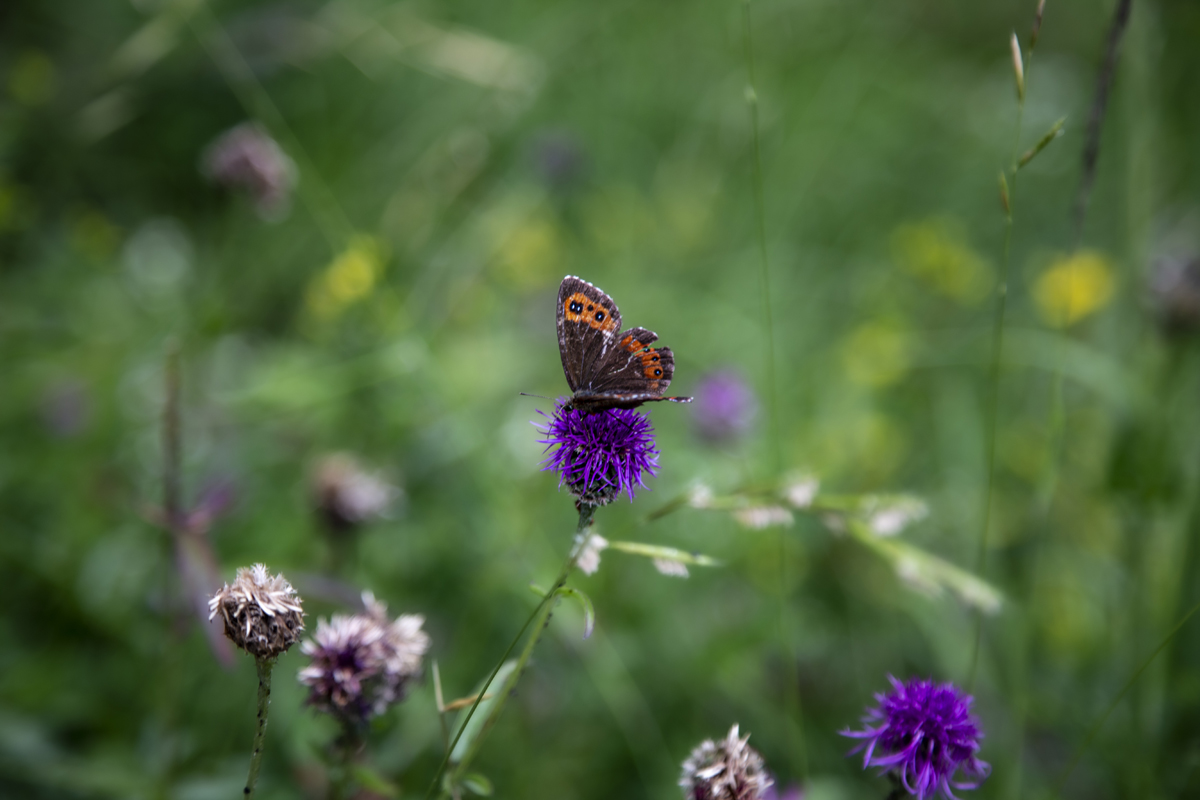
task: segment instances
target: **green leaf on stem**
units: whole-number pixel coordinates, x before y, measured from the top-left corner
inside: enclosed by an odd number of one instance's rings
[[[559,588],[556,593],[560,595],[570,597],[578,601],[582,607],[585,615],[585,623],[583,639],[588,639],[593,633],[595,621],[595,615],[593,603],[590,599],[583,591],[576,589],[563,586]]]
[[[481,700],[475,713],[468,722],[451,755],[450,761],[457,763],[464,757],[474,740],[478,735],[500,693],[493,692],[485,699]],[[503,686],[517,665],[516,660],[509,660],[503,664],[492,682],[492,686],[498,687]],[[465,717],[471,710],[467,708],[461,711],[453,727],[457,730]],[[483,691],[485,681],[480,681],[475,688],[473,694],[477,695]]]
[[[491,796],[494,791],[493,785],[487,777],[479,773],[469,773],[462,778],[461,785],[473,794],[481,796]]]

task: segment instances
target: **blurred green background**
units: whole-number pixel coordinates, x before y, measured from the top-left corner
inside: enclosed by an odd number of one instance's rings
[[[189,607],[185,564],[153,512],[162,495],[166,352],[180,349],[184,505],[214,515],[206,535],[222,578],[257,560],[285,573],[305,597],[309,629],[367,587],[397,612],[424,613],[448,696],[465,696],[501,655],[567,551],[576,513],[539,462],[535,413],[564,392],[552,311],[560,277],[577,273],[615,296],[627,324],[651,327],[677,352],[676,392],[689,395],[713,369],[739,372],[760,398],[750,432],[715,445],[696,434],[701,404],[653,409],[662,470],[633,504],[620,500],[597,515],[601,534],[708,553],[725,563],[679,581],[635,556],[607,551],[598,574],[572,578],[596,603],[597,634],[581,641],[582,615],[564,604],[477,766],[506,798],[669,798],[688,750],[739,721],[782,785],[806,781],[809,799],[880,798],[888,792],[838,737],[892,674],[968,682],[977,616],[950,592],[914,591],[902,567],[808,514],[786,527],[748,530],[727,513],[685,507],[651,521],[649,515],[700,482],[722,497],[802,469],[831,494],[906,492],[924,499],[930,513],[896,539],[974,573],[987,488],[987,368],[1005,225],[995,175],[1010,162],[1017,107],[1007,38],[1030,30],[1035,2],[761,0],[751,5],[774,333],[763,323],[742,3],[140,0],[5,0],[0,11],[0,796],[40,798],[215,798],[241,795],[253,729],[254,664],[239,653],[224,668]],[[1138,0],[1121,51],[1082,248],[1072,254],[1072,218],[1084,133],[1113,3],[1049,0],[1029,82],[1020,151],[1063,115],[1066,133],[1019,173],[986,573],[1005,601],[985,622],[974,693],[993,773],[978,798],[1038,797],[1049,791],[1106,707],[1200,595],[1200,436],[1196,347],[1159,324],[1169,296],[1145,288],[1156,262],[1195,255],[1200,245],[1200,7],[1189,0]],[[1091,798],[1200,796],[1200,646],[1194,621],[1184,626],[1109,718],[1061,794]],[[302,707],[298,648],[279,661],[260,796],[323,797],[330,722]],[[443,753],[430,680],[373,728],[369,759],[409,797],[422,795]],[[390,516],[334,539],[314,512],[312,473],[327,453],[348,452],[397,488]],[[272,197],[231,188],[211,166],[217,137],[250,119],[278,143]],[[772,431],[767,365],[773,346],[779,431]]]

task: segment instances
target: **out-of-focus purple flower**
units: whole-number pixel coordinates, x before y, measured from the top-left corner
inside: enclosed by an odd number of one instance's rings
[[[749,432],[757,413],[758,405],[754,392],[742,377],[734,370],[718,370],[701,377],[696,386],[693,418],[697,434],[704,440],[715,443],[730,442]]]
[[[69,379],[53,384],[44,392],[40,410],[43,421],[49,431],[54,435],[61,438],[70,438],[82,433],[90,422],[91,414],[91,403],[87,388],[80,380]]]
[[[1154,311],[1163,330],[1170,335],[1181,336],[1194,333],[1200,329],[1200,257],[1162,257],[1154,263],[1149,280],[1149,292]]]
[[[277,219],[286,215],[292,190],[296,183],[298,175],[295,164],[263,127],[255,123],[247,122],[230,129],[218,137],[205,151],[202,164],[204,173],[212,180],[228,188],[246,191],[253,200],[259,215],[265,219]]]
[[[863,731],[843,730],[841,735],[865,740],[850,753],[865,749],[864,769],[873,766],[894,774],[906,791],[922,800],[940,792],[947,798],[954,798],[952,789],[975,789],[990,772],[990,766],[976,757],[982,734],[970,710],[972,699],[950,683],[936,684],[932,681],[914,678],[904,683],[889,675],[894,690],[874,695],[880,706],[867,709]],[[953,777],[960,769],[968,781],[956,782]]]
[[[586,158],[577,138],[565,131],[547,131],[538,136],[533,144],[531,153],[535,168],[542,180],[551,188],[558,191],[565,190],[581,177],[586,167]]]
[[[784,789],[780,790],[777,786],[773,785],[767,789],[763,796],[763,800],[804,800],[805,793],[799,784],[793,783]]]
[[[624,492],[633,501],[635,485],[645,487],[642,476],[656,474],[659,452],[655,446],[653,430],[648,417],[632,409],[608,409],[595,413],[565,408],[560,400],[552,416],[539,411],[548,421],[538,429],[546,438],[539,440],[550,454],[544,462],[543,470],[558,472],[561,486],[565,486],[584,504],[605,505]]]
[[[360,727],[371,717],[384,713],[390,705],[403,699],[408,685],[421,672],[421,661],[430,644],[429,636],[422,630],[423,616],[403,615],[393,621],[388,618],[385,604],[376,601],[371,592],[363,592],[365,613],[350,615],[333,615],[329,621],[320,620],[314,638],[303,643],[302,652],[311,658],[311,664],[299,672],[299,681],[310,688],[308,704],[333,715],[350,727]]]

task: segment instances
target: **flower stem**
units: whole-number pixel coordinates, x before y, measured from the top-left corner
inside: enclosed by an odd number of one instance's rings
[[[258,681],[256,729],[252,754],[247,781],[242,795],[246,798],[253,797],[262,761],[262,755],[269,710],[271,676],[276,658],[255,658]]]
[[[557,578],[506,650],[481,689],[449,747],[426,794],[426,800],[432,796],[447,765],[454,749],[491,684],[528,628],[536,619],[536,624],[514,669],[497,695],[489,715],[461,761],[455,766],[450,783],[454,786],[478,752],[485,736],[498,719],[508,698],[525,669],[542,632],[547,625],[554,606],[555,594],[565,584],[587,540],[579,536],[590,524],[596,507],[588,504],[581,504],[579,508],[579,518],[576,530],[576,540]]]

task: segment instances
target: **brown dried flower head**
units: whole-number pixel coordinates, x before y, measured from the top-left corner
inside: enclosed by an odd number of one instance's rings
[[[707,739],[694,749],[683,765],[679,784],[687,800],[762,800],[766,791],[773,783],[759,754],[748,746],[749,735],[739,739],[739,726],[734,723],[725,739],[719,742]]]
[[[239,568],[232,586],[228,583],[209,600],[210,620],[219,613],[224,621],[225,633],[236,645],[257,658],[274,658],[286,651],[298,641],[299,634],[304,630],[302,600],[282,574],[271,575],[264,564],[259,563],[249,568]]]
[[[388,618],[386,605],[376,600],[370,592],[363,592],[365,612],[352,615],[337,615],[319,622],[314,638],[302,644],[302,651],[312,659],[311,664],[299,673],[299,681],[310,688],[308,703],[318,709],[333,714],[348,723],[361,724],[371,717],[385,712],[390,705],[403,699],[409,683],[420,674],[422,657],[429,647],[429,636],[421,629],[423,617],[416,615],[402,615],[393,621]]]

